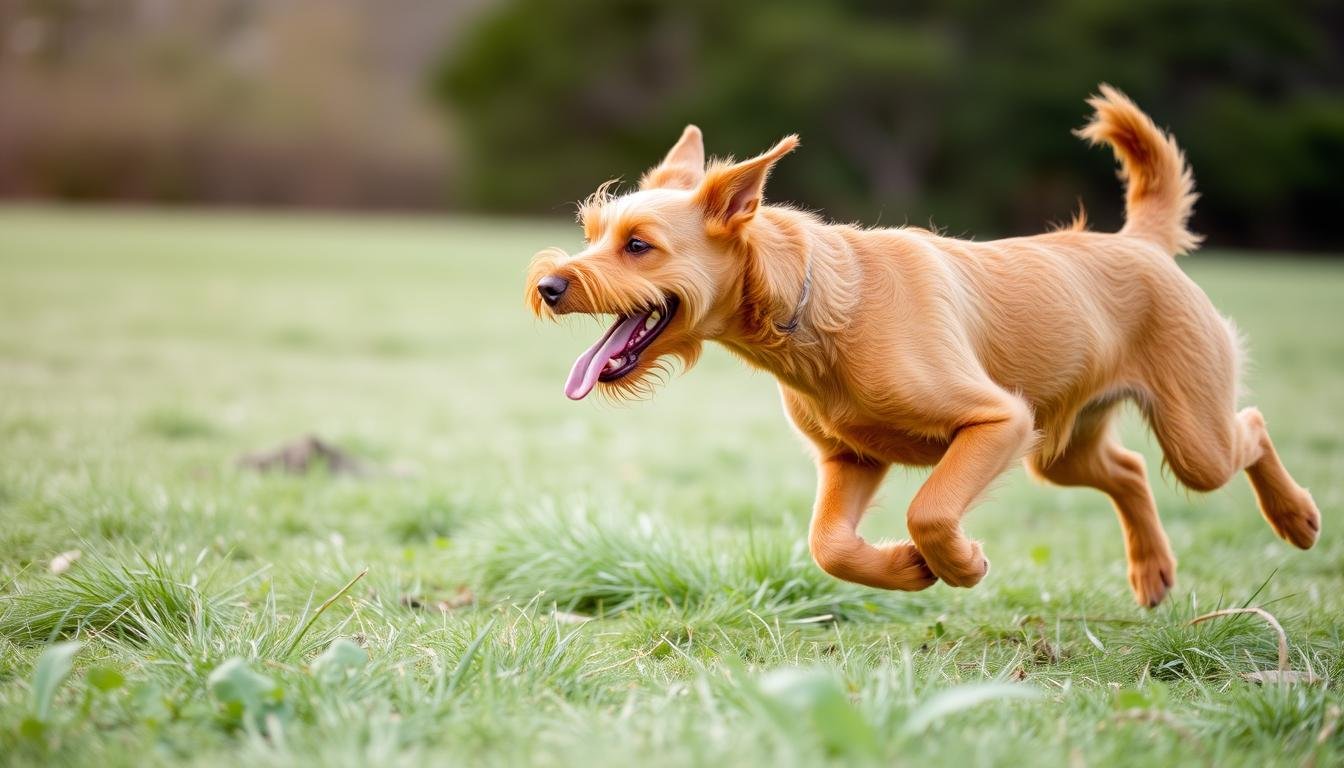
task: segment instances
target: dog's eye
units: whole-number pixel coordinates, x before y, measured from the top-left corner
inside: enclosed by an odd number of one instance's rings
[[[632,255],[641,255],[651,250],[653,246],[646,242],[637,238],[632,238],[625,244],[625,251]]]

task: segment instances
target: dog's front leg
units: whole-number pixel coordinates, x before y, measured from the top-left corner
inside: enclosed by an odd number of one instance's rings
[[[988,571],[989,565],[980,544],[967,538],[962,529],[961,520],[967,510],[987,488],[989,484],[1027,450],[1034,433],[1030,408],[1017,397],[1005,396],[1002,406],[993,414],[985,414],[957,430],[946,452],[911,503],[907,520],[911,536],[933,573],[951,586],[970,587],[979,582]]]
[[[812,555],[821,568],[837,578],[879,588],[910,591],[925,589],[937,580],[913,544],[907,540],[876,547],[857,535],[857,527],[888,469],[888,464],[865,461],[849,455],[819,459],[819,488],[808,541]]]

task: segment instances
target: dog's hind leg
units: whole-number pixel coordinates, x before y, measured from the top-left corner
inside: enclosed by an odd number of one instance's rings
[[[847,454],[819,459],[819,487],[809,535],[809,546],[814,559],[823,570],[838,578],[878,588],[913,591],[930,587],[936,580],[919,551],[908,540],[876,547],[857,535],[857,527],[888,469],[888,464],[869,462]]]
[[[1163,450],[1169,467],[1183,484],[1195,491],[1206,492],[1222,487],[1239,471],[1246,470],[1263,515],[1279,536],[1303,550],[1312,547],[1319,535],[1320,513],[1310,493],[1295,482],[1279,459],[1260,411],[1251,407],[1235,412],[1236,386],[1236,352],[1230,333],[1206,349],[1196,349],[1188,344],[1161,345],[1165,350],[1183,352],[1183,359],[1163,361],[1160,375],[1149,376],[1151,399],[1147,404],[1149,420]]]
[[[1269,436],[1263,417],[1256,408],[1246,408],[1235,414],[1229,409],[1216,414],[1209,401],[1188,401],[1176,406],[1162,402],[1154,403],[1151,421],[1172,471],[1183,484],[1195,491],[1209,491],[1223,487],[1238,470],[1246,471],[1263,515],[1277,535],[1301,549],[1311,549],[1320,533],[1320,514],[1311,494],[1295,482],[1281,462]]]
[[[1062,454],[1052,459],[1034,453],[1026,462],[1029,471],[1047,481],[1060,486],[1083,486],[1099,489],[1110,497],[1118,515],[1124,535],[1129,580],[1136,600],[1141,605],[1152,607],[1160,603],[1175,582],[1176,561],[1160,521],[1142,455],[1125,449],[1115,437],[1112,424],[1116,403],[1108,402],[1088,406],[1079,413],[1069,443]]]
[[[1277,535],[1302,550],[1311,548],[1318,538],[1321,524],[1319,509],[1308,491],[1297,484],[1284,467],[1270,439],[1263,416],[1256,408],[1245,408],[1238,414],[1237,419],[1260,448],[1260,458],[1247,466],[1246,471],[1262,513]]]

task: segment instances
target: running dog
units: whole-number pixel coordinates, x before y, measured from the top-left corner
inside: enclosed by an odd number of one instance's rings
[[[771,168],[799,145],[794,135],[748,161],[706,163],[701,132],[690,125],[661,163],[643,175],[638,190],[617,196],[605,185],[579,207],[586,246],[577,254],[549,248],[534,257],[527,279],[526,302],[537,315],[616,315],[615,324],[573,364],[564,393],[577,401],[596,388],[617,397],[646,393],[671,358],[693,366],[704,341],[714,341],[777,378],[787,416],[814,449],[820,484],[808,536],[811,553],[821,568],[839,578],[879,588],[920,591],[940,579],[953,587],[973,587],[990,568],[980,543],[965,536],[961,519],[992,482],[1021,458],[1034,476],[1057,485],[1093,487],[1110,495],[1123,529],[1130,586],[1139,605],[1157,606],[1175,582],[1176,562],[1158,516],[1142,456],[1120,445],[1112,425],[1118,404],[1132,399],[1144,413],[1177,480],[1194,491],[1212,491],[1245,469],[1267,522],[1280,537],[1305,550],[1315,544],[1321,519],[1312,497],[1284,470],[1257,409],[1237,410],[1242,357],[1238,334],[1173,258],[1196,248],[1200,240],[1186,225],[1196,198],[1192,174],[1178,146],[1124,95],[1105,85],[1089,103],[1096,113],[1078,136],[1114,149],[1126,189],[1126,223],[1116,234],[1089,231],[1081,214],[1069,228],[1034,236],[975,243],[912,227],[876,229],[827,222],[812,213],[762,202]],[[875,546],[857,535],[857,526],[892,463],[933,468],[907,510],[910,540]]]

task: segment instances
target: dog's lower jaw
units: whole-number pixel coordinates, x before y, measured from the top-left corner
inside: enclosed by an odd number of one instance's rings
[[[610,383],[618,381],[639,368],[641,355],[651,347],[674,320],[681,301],[675,296],[670,294],[661,305],[652,306],[642,311],[619,316],[607,332],[592,346],[576,359],[565,385],[565,393],[571,400],[580,400],[587,396],[598,383]]]
[[[605,398],[620,401],[648,399],[654,395],[657,385],[664,382],[676,372],[685,373],[695,366],[702,351],[703,340],[687,332],[679,325],[663,335],[658,341],[643,352],[634,368],[619,378],[607,381],[599,380],[595,388]]]

